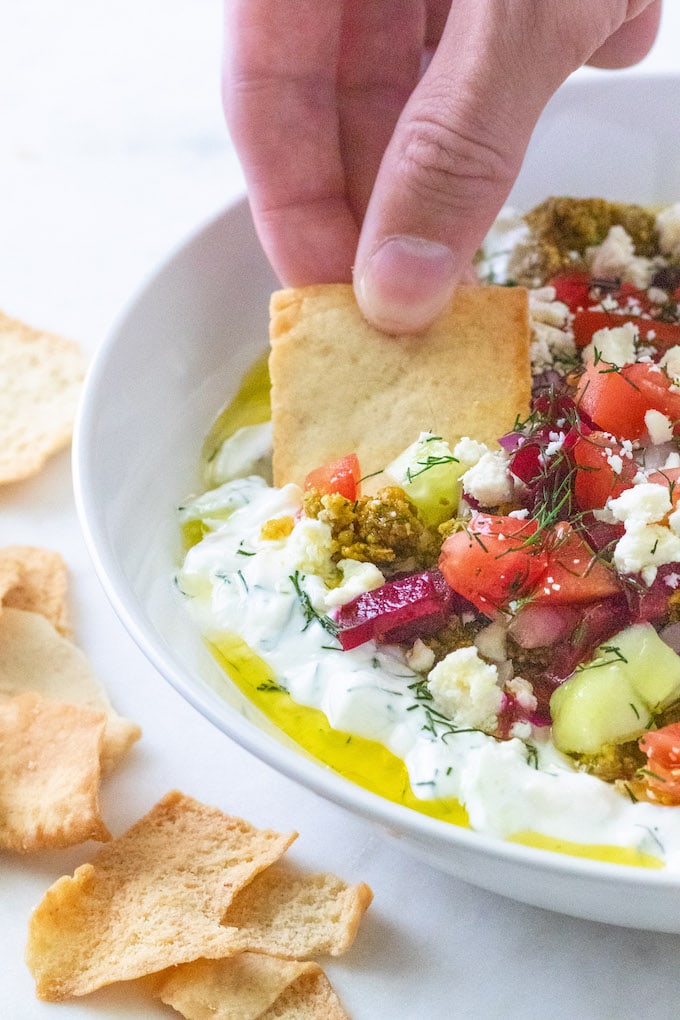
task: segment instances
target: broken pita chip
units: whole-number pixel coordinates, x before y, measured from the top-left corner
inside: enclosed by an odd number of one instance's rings
[[[71,846],[91,839],[104,841],[111,838],[99,811],[100,748],[106,720],[104,715],[85,708],[53,702],[33,693],[26,693],[0,703],[0,847],[20,852]]]
[[[77,345],[59,336],[32,328],[0,312],[0,376],[3,382],[0,392],[0,483],[14,482],[37,473],[51,454],[68,444],[71,438],[77,403],[85,371],[85,361]]]
[[[0,606],[37,612],[46,617],[63,636],[71,637],[71,632],[67,601],[67,567],[62,557],[55,551],[29,546],[11,546],[0,549]]]
[[[334,284],[288,289],[274,293],[270,302],[270,362],[275,484],[302,483],[310,470],[350,453],[356,453],[364,475],[381,471],[422,432],[428,430],[452,443],[467,435],[492,444],[512,427],[517,415],[528,414],[531,386],[529,350],[530,336],[527,293],[524,289],[487,286],[459,287],[450,306],[424,334],[395,337],[381,333],[363,319],[350,285]]]
[[[305,958],[325,953],[336,956],[345,952],[353,942],[361,920],[372,899],[372,890],[363,883],[350,885],[331,873],[307,874],[284,862],[279,862],[262,873],[236,897],[222,919],[223,925],[233,933],[234,950],[255,951],[288,958]]]
[[[349,1017],[323,971],[320,969],[315,972],[306,972],[301,975],[285,989],[275,1004],[263,1015],[262,1020],[349,1020]]]
[[[260,1020],[347,1020],[347,1016],[321,968],[317,964],[284,960],[262,954],[244,953],[232,958],[219,960],[198,960],[163,973],[154,994],[189,1020]]]
[[[139,726],[117,715],[110,703],[105,691],[95,676],[83,652],[70,641],[60,635],[46,618],[37,613],[5,607],[0,614],[0,699],[33,690],[52,700],[78,705],[103,713],[107,717],[101,749],[102,772],[107,773],[117,764],[141,734]]]
[[[202,957],[213,958],[231,954],[231,935],[219,922],[235,896],[247,883],[281,856],[296,836],[260,829],[175,791],[165,796],[145,817],[108,845],[92,861],[54,883],[31,916],[26,961],[35,979],[38,997],[52,1001],[85,994],[113,982],[133,979]]]

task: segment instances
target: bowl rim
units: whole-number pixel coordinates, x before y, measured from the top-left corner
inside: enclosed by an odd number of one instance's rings
[[[222,222],[243,211],[248,198],[240,196],[189,234],[141,283],[98,348],[88,370],[77,412],[73,440],[73,481],[75,504],[85,544],[99,581],[118,618],[152,666],[195,709],[240,746],[281,773],[333,803],[391,831],[395,835],[414,838],[422,846],[435,844],[472,851],[502,862],[519,864],[550,873],[627,885],[651,885],[676,889],[680,883],[680,876],[664,869],[657,870],[579,857],[556,851],[519,844],[428,816],[362,788],[324,765],[295,751],[264,732],[225,702],[222,717],[203,697],[188,673],[174,665],[146,619],[133,609],[124,573],[118,564],[100,518],[89,477],[88,463],[94,452],[90,444],[94,431],[92,425],[113,353],[124,340],[125,327],[134,316],[148,289],[176,262],[186,258],[188,249],[202,242],[211,231],[218,230]],[[578,91],[592,87],[592,78],[568,83],[570,90]],[[645,73],[637,77],[679,79],[671,72]]]

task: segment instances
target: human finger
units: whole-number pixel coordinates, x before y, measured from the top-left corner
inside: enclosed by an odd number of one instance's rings
[[[342,159],[345,171],[348,200],[358,223],[362,222],[382,157],[404,106],[418,81],[425,39],[426,13],[424,0],[345,0],[338,71],[338,102]]]
[[[364,222],[355,265],[355,290],[365,316],[380,328],[393,332],[412,332],[424,328],[446,304],[513,184],[538,116],[556,88],[622,24],[629,6],[616,0],[594,6],[586,0],[542,0],[536,3],[508,4],[501,0],[457,0],[452,4],[442,39],[427,72],[407,104],[383,159]]]
[[[590,65],[602,68],[613,69],[627,67],[637,63],[645,57],[651,48],[657,36],[661,16],[662,0],[653,0],[640,13],[624,22],[622,26],[587,60]]]
[[[275,0],[226,0],[226,18],[224,74],[224,104],[228,125],[242,162],[256,227],[265,250],[279,278],[288,285],[334,280],[349,280],[359,230],[347,201],[338,122],[336,74],[340,43],[343,0]]]

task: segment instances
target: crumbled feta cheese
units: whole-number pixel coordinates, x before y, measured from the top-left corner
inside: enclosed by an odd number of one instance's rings
[[[574,358],[576,351],[572,330],[562,329],[535,320],[532,324],[532,337],[530,347],[530,355],[532,372],[536,374],[554,367],[558,363],[568,361]]]
[[[428,686],[438,709],[459,725],[491,732],[498,724],[498,715],[503,702],[503,693],[498,684],[498,676],[496,667],[485,662],[480,658],[474,646],[457,649],[451,652],[432,669],[428,677]]]
[[[478,461],[463,474],[461,479],[464,493],[478,501],[483,506],[494,506],[511,500],[513,495],[513,483],[509,468],[509,459],[504,450],[483,453]]]
[[[327,579],[333,579],[336,575],[336,568],[331,558],[333,547],[332,531],[329,525],[318,520],[302,517],[296,524],[286,544],[287,553],[292,569],[296,569],[306,574],[315,574]]]
[[[636,326],[631,322],[627,322],[620,327],[606,328],[599,330],[594,334],[590,343],[582,351],[584,360],[599,360],[620,367],[636,361],[636,345],[638,336]]]
[[[405,656],[407,664],[414,672],[423,673],[429,672],[433,667],[435,660],[435,652],[430,648],[418,637],[414,643],[411,649],[406,652]]]
[[[549,458],[559,451],[563,446],[566,436],[564,432],[549,431],[548,438],[549,441],[545,448],[544,454],[545,458]]]
[[[665,370],[669,378],[676,380],[680,378],[680,346],[676,345],[668,349],[663,355],[659,361],[659,365]]]
[[[325,604],[328,609],[343,605],[359,595],[377,588],[385,583],[385,577],[375,564],[349,559],[344,559],[339,561],[337,565],[342,575],[342,579],[339,585],[329,591],[325,597]]]
[[[607,462],[612,471],[616,474],[621,474],[623,467],[623,462],[622,458],[618,453],[614,453],[612,449],[606,448],[605,453]]]
[[[680,467],[680,454],[676,451],[671,451],[668,455],[662,467],[662,470],[666,470],[675,468]]]
[[[655,577],[657,568],[665,564],[680,561],[680,537],[669,528],[658,524],[647,524],[638,518],[626,522],[626,531],[615,547],[613,557],[614,563],[619,572],[628,574],[641,573],[646,584],[651,584]]]
[[[606,238],[599,246],[587,249],[586,258],[591,260],[591,272],[593,276],[607,278],[618,277],[633,284],[637,287],[644,288],[648,285],[652,270],[652,260],[635,255],[634,241],[621,225],[613,225]]]
[[[550,287],[529,291],[529,312],[532,323],[541,323],[551,326],[561,328],[568,324],[570,309],[565,303],[555,300],[555,287]]]
[[[483,258],[479,268],[480,276],[488,282],[504,283],[513,278],[514,273],[509,264],[515,249],[529,238],[530,230],[522,215],[516,210],[507,206],[499,213],[483,243]]]
[[[468,437],[462,437],[453,449],[453,455],[458,461],[471,466],[478,462],[484,453],[488,452],[488,446],[485,444],[472,439]]]
[[[607,500],[607,507],[613,514],[615,519],[627,525],[632,521],[648,524],[659,522],[668,514],[672,507],[668,485],[645,482],[628,488],[619,497]]]
[[[667,255],[680,255],[680,201],[661,210],[656,216],[656,227],[659,239],[659,245],[661,252]]]
[[[635,250],[633,239],[621,225],[614,225],[610,229],[604,241],[599,245],[588,250],[588,255],[592,256],[591,271],[593,276],[603,278],[623,276],[623,270],[634,256]]]
[[[653,445],[659,445],[670,441],[673,436],[673,424],[670,418],[666,415],[654,409],[650,409],[646,411],[644,418],[648,433]]]
[[[532,370],[534,374],[552,368],[558,362],[573,359],[576,351],[573,334],[569,327],[570,323],[570,311],[567,305],[562,302],[555,300],[556,292],[554,287],[548,286],[529,291],[529,301],[530,319],[532,328],[531,355]]]
[[[680,535],[680,509],[676,509],[669,516],[668,523],[669,527],[675,535]]]
[[[533,732],[531,724],[526,721],[515,721],[510,728],[509,734],[510,736],[524,741],[530,738]]]
[[[521,708],[528,712],[532,712],[536,710],[537,706],[537,700],[530,682],[520,676],[516,676],[506,683],[506,690],[513,695]]]

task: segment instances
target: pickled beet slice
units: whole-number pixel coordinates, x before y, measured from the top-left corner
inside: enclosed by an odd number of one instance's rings
[[[387,582],[379,588],[362,594],[338,609],[335,619],[339,629],[338,636],[344,650],[349,650],[372,639],[386,643],[412,642],[417,638],[431,635],[445,625],[452,612],[472,607],[452,590],[438,570],[429,570]]]

